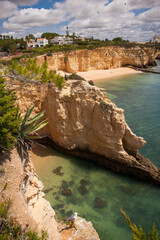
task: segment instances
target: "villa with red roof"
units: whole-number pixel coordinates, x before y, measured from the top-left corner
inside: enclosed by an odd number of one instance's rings
[[[36,40],[30,39],[30,42],[27,42],[27,46],[30,47],[42,47],[48,44],[48,40],[45,38],[39,38]]]

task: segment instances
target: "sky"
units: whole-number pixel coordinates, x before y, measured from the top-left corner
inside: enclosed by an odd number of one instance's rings
[[[0,34],[11,35],[15,38],[24,37],[29,34],[32,34],[36,37],[40,37],[43,32],[55,32],[64,35],[66,31],[66,27],[68,26],[70,35],[74,32],[79,36],[92,37],[102,40],[106,38],[110,40],[116,37],[120,37],[125,40],[136,41],[147,41],[152,40],[155,34],[160,35],[160,0],[56,0],[0,0]]]

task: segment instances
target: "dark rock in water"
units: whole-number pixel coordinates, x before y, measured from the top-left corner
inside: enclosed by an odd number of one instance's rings
[[[83,195],[87,193],[88,192],[87,188],[83,185],[79,186],[78,189],[79,193]]]
[[[45,193],[46,194],[53,190],[53,188],[49,188],[42,191]]]
[[[123,217],[119,217],[115,222],[116,226],[119,227],[123,228],[128,229],[128,226],[125,222]]]
[[[58,204],[54,206],[53,205],[53,209],[57,210],[64,207],[64,204]]]
[[[133,190],[127,187],[123,186],[119,186],[119,189],[123,192],[129,194],[129,195],[133,193]]]
[[[65,211],[66,210],[62,209],[58,212],[60,212],[60,214],[65,215]]]
[[[64,194],[62,195],[68,196],[72,195],[72,191],[69,189],[64,189],[64,191],[63,189],[61,193]]]
[[[64,189],[68,188],[68,186],[67,182],[63,180],[61,186],[62,189]]]
[[[74,181],[72,179],[69,183],[68,181],[68,183],[71,188],[74,184]]]
[[[52,172],[57,175],[62,176],[65,174],[63,173],[61,173],[62,166],[57,167],[55,170],[54,168]]]
[[[96,197],[95,201],[95,205],[93,205],[97,208],[102,208],[107,206],[107,203],[106,202],[101,200],[100,198]]]
[[[55,199],[58,200],[60,199],[59,196],[56,196]]]
[[[87,185],[89,182],[87,180],[83,179],[81,179],[80,183],[83,185]]]
[[[64,175],[64,173],[60,173],[57,175],[62,176]]]
[[[73,211],[68,211],[66,214],[68,217],[72,215],[73,215]]]
[[[52,195],[56,195],[57,193],[58,192],[53,192]]]
[[[60,173],[60,172],[62,168],[62,166],[57,167],[55,170],[54,168],[52,172],[56,174],[59,173]]]

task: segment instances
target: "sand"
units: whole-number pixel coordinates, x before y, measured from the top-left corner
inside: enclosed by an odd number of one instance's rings
[[[95,70],[84,72],[78,72],[76,73],[87,80],[92,80],[97,82],[98,81],[106,80],[112,78],[118,77],[131,74],[141,73],[141,72],[134,69],[125,67],[121,67],[121,68],[112,69],[102,70]]]

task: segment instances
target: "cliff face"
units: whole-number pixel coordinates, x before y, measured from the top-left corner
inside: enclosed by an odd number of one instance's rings
[[[44,116],[49,118],[49,124],[44,128],[42,133],[48,136],[52,140],[52,144],[57,148],[76,156],[86,158],[97,162],[117,172],[132,175],[155,183],[159,185],[160,181],[159,170],[147,159],[141,156],[137,151],[146,143],[144,139],[133,134],[125,121],[123,110],[118,108],[107,98],[104,90],[90,85],[84,81],[68,81],[65,85],[63,89],[59,89],[52,84],[46,85],[48,84],[31,83],[27,85],[15,85],[16,92],[21,110],[25,112],[27,107],[36,104],[35,113],[45,109],[46,111]]]
[[[73,73],[80,71],[84,71],[95,70],[105,69],[116,68],[124,66],[129,65],[137,67],[142,67],[147,66],[151,64],[155,61],[155,49],[151,48],[144,48],[136,47],[132,48],[114,47],[104,47],[91,50],[86,49],[82,50],[78,50],[67,52],[52,53],[52,56],[41,56],[37,57],[38,64],[42,64],[47,58],[48,65],[50,69],[61,70]]]

